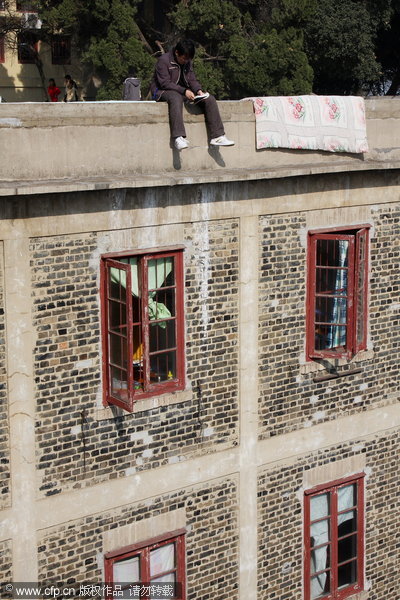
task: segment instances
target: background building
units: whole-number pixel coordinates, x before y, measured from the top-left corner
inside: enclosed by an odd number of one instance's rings
[[[38,102],[47,100],[46,90],[49,78],[54,78],[58,86],[62,91],[58,101],[63,100],[64,90],[64,74],[70,74],[79,79],[81,75],[81,71],[74,53],[70,35],[54,35],[50,43],[43,42],[40,35],[42,24],[38,16],[26,0],[16,0],[14,6],[11,5],[10,10],[20,17],[22,26],[19,33],[11,32],[0,37],[0,87],[2,100],[8,102]],[[5,4],[0,2],[0,19],[8,14]]]
[[[397,99],[367,99],[367,127],[370,150],[365,156],[284,150],[255,151],[254,113],[250,102],[219,103],[228,136],[237,142],[234,148],[208,149],[202,115],[188,115],[188,136],[194,146],[180,155],[170,148],[166,106],[147,103],[52,105],[0,104],[0,146],[3,150],[1,190],[1,411],[1,488],[0,569],[2,581],[74,584],[145,580],[183,580],[186,598],[289,600],[351,597],[356,600],[384,600],[397,597],[399,513],[399,258],[400,248],[399,149],[400,105]]]

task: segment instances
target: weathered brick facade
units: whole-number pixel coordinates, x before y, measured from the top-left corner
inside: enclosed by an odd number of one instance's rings
[[[238,574],[237,486],[235,480],[226,480],[175,492],[165,496],[152,498],[151,503],[147,502],[129,506],[101,515],[96,515],[46,531],[39,541],[39,578],[40,582],[61,581],[70,584],[101,581],[103,576],[103,563],[102,532],[123,526],[179,509],[184,509],[186,513],[186,549],[188,596],[191,600],[217,597],[225,600],[237,598]]]
[[[101,394],[101,360],[99,278],[100,261],[92,258],[97,250],[96,234],[85,236],[64,236],[32,240],[31,259],[33,277],[34,321],[38,334],[35,358],[36,367],[38,468],[42,478],[39,491],[48,495],[117,477],[136,471],[157,467],[234,443],[237,439],[238,408],[237,404],[238,242],[236,220],[186,224],[184,240],[178,241],[187,245],[185,256],[185,307],[188,387],[192,388],[191,400],[142,412],[139,400],[133,414],[125,414],[117,418],[98,421],[95,414]],[[108,238],[109,249],[115,251],[136,249],[116,246],[111,234]]]
[[[258,498],[259,516],[259,582],[258,587],[260,600],[302,600],[303,556],[303,477],[305,472],[320,466],[361,454],[365,455],[367,475],[365,484],[366,492],[365,538],[366,574],[367,586],[370,590],[369,600],[385,600],[398,597],[398,537],[395,533],[398,521],[398,495],[393,484],[398,478],[399,437],[397,433],[390,432],[383,436],[328,448],[298,458],[293,464],[277,466],[268,470],[264,468],[260,470]]]
[[[149,559],[151,545],[186,530],[187,600],[311,600],[302,583],[307,567],[303,553],[304,491],[332,483],[331,524],[335,524],[335,493],[345,478],[358,473],[360,485],[365,478],[365,586],[348,600],[398,600],[399,477],[399,399],[400,215],[399,188],[400,154],[393,124],[400,124],[400,103],[378,110],[371,99],[370,120],[371,153],[363,157],[327,153],[254,149],[254,114],[242,103],[227,103],[228,128],[239,122],[236,147],[206,150],[203,117],[190,114],[188,128],[197,144],[180,155],[167,149],[166,106],[140,102],[137,107],[109,103],[66,107],[62,116],[66,139],[85,139],[85,162],[68,154],[70,162],[57,158],[59,181],[47,181],[48,156],[32,157],[29,174],[37,168],[37,181],[0,181],[3,197],[0,227],[0,583],[12,580],[69,585],[105,582],[104,559],[121,561],[121,550],[140,544],[141,561]],[[100,265],[104,256],[163,252],[166,248],[182,252],[184,266],[185,390],[167,381],[168,393],[137,399],[133,413],[103,405],[103,360]],[[356,248],[356,231],[370,231],[367,349],[348,359],[306,360],[307,240],[310,231],[342,229]],[[41,106],[11,109],[23,119],[0,120],[0,138],[6,128],[11,148],[17,139],[33,142],[38,124],[37,144],[50,137],[58,119]],[[101,168],[97,141],[106,139],[111,171]],[[123,331],[125,308],[109,311]],[[129,358],[121,341],[121,372]],[[121,143],[124,133],[131,145],[128,153]],[[333,569],[337,567],[339,551],[332,550]],[[132,145],[132,118],[138,135]],[[354,259],[350,273],[358,273]],[[146,270],[141,280],[146,290]]]
[[[0,582],[5,581],[10,581],[12,577],[12,565],[11,544],[11,540],[6,540],[1,542],[0,543],[0,569],[1,577]],[[4,590],[2,588],[2,594],[4,594]]]
[[[337,366],[338,373],[356,368],[362,371],[347,377],[320,382],[312,381],[319,373],[315,371],[304,373],[306,294],[307,268],[306,248],[303,241],[306,224],[306,213],[287,214],[276,216],[261,216],[260,221],[261,250],[260,257],[260,317],[259,332],[260,354],[260,437],[264,438],[306,427],[345,415],[349,415],[396,401],[394,390],[399,389],[400,375],[396,359],[400,338],[400,330],[398,326],[400,273],[397,267],[399,263],[400,205],[376,207],[372,215],[374,228],[370,242],[370,300],[369,325],[371,353],[364,360],[361,352],[354,361]]]
[[[4,288],[4,267],[3,244],[0,244],[0,424],[0,508],[4,508],[10,505],[9,486],[10,473],[9,464],[9,426],[8,413],[7,390],[6,353],[5,309]]]

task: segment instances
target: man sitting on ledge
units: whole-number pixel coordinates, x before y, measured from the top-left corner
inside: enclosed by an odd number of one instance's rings
[[[192,65],[195,49],[194,43],[190,40],[183,40],[178,42],[172,50],[162,55],[158,60],[151,86],[152,97],[157,101],[167,101],[168,105],[171,134],[176,149],[181,150],[189,146],[183,121],[183,104],[185,100],[199,104],[205,115],[205,119],[209,129],[211,146],[231,146],[236,143],[226,138],[223,125],[215,98],[211,95],[202,91],[201,85],[197,80]]]

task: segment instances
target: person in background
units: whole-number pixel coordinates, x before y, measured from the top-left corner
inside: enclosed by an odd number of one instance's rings
[[[47,90],[49,97],[51,102],[58,102],[58,97],[61,93],[60,89],[56,86],[55,81],[53,78],[49,79],[49,84]]]
[[[70,75],[65,75],[65,81],[64,79],[65,87],[64,102],[74,102],[78,101],[77,85],[75,81],[72,79]]]
[[[183,150],[189,146],[183,121],[183,101],[196,102],[204,112],[207,125],[209,129],[211,146],[231,146],[235,143],[228,139],[225,134],[223,125],[215,98],[211,95],[203,93],[201,84],[197,80],[192,65],[195,52],[195,47],[192,40],[180,40],[171,51],[162,55],[157,62],[151,86],[152,97],[157,101],[164,101],[168,102],[170,128],[176,150]]]

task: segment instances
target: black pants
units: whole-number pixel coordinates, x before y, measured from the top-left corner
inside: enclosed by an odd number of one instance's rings
[[[164,90],[159,100],[168,102],[170,128],[171,132],[171,137],[174,138],[181,136],[186,137],[186,134],[183,119],[183,104],[186,96],[172,90]],[[217,104],[215,99],[211,94],[208,98],[197,103],[204,114],[209,133],[211,139],[224,135],[224,129]]]

